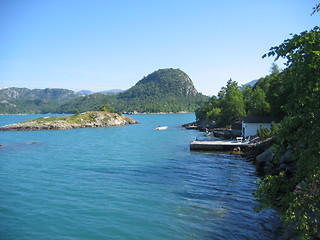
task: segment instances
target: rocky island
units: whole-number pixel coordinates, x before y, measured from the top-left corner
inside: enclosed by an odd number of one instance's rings
[[[20,131],[43,130],[61,130],[79,128],[106,127],[113,126],[119,126],[131,124],[137,124],[138,122],[131,118],[118,113],[112,113],[104,111],[91,111],[69,116],[55,117],[43,117],[36,119],[8,125],[0,127],[0,131]]]

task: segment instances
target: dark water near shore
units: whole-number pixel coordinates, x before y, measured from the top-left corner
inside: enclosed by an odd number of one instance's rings
[[[252,211],[256,204],[251,195],[256,186],[254,182],[257,178],[254,166],[239,156],[215,153],[198,153],[189,151],[189,142],[193,140],[198,132],[185,130],[180,127],[183,123],[194,121],[194,114],[172,114],[170,115],[138,115],[132,116],[142,124],[119,127],[25,132],[0,132],[0,144],[4,145],[0,150],[0,239],[12,240],[69,239],[97,240],[102,239],[170,239],[174,240],[187,239],[278,239],[277,229],[279,222],[274,213],[267,211],[257,214]],[[23,116],[0,116],[0,125],[31,119],[40,115],[25,115]],[[168,125],[169,129],[165,131],[154,131],[155,125]]]

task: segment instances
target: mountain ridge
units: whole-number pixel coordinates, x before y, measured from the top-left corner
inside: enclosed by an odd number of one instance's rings
[[[21,99],[28,99],[32,100],[36,99],[41,100],[45,99],[50,100],[54,100],[58,102],[65,102],[75,97],[77,97],[77,95],[74,91],[66,89],[60,88],[54,88],[36,89],[20,88],[14,87],[10,87],[8,88],[4,88],[0,89],[0,100]]]
[[[76,110],[81,112],[94,110],[98,110],[104,105],[108,105],[113,108],[116,112],[127,112],[132,111],[153,113],[160,112],[178,112],[183,111],[192,112],[204,101],[208,99],[208,97],[198,92],[195,88],[192,81],[188,75],[180,69],[167,68],[157,70],[138,81],[134,86],[126,90],[116,94],[95,93],[88,95],[81,95],[71,90],[65,89],[35,89],[31,90],[26,88],[10,88],[0,89],[0,113],[18,114],[19,113],[72,113]]]

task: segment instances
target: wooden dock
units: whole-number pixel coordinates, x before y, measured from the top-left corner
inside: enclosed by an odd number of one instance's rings
[[[221,141],[223,140],[215,141],[199,141],[197,140],[190,143],[190,150],[201,151],[229,151],[240,150],[244,148],[249,146],[249,143],[235,140],[231,140]]]

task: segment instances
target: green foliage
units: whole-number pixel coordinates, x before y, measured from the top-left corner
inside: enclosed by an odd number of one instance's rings
[[[288,99],[288,95],[292,92],[292,90],[289,85],[286,84],[281,73],[277,73],[277,71],[273,72],[271,72],[271,74],[265,77],[259,79],[259,80],[256,84],[253,89],[259,88],[263,90],[265,94],[265,99],[261,98],[261,100],[266,102],[269,106],[267,110],[265,112],[267,116],[269,115],[275,117],[280,118],[282,119],[285,115],[284,106],[286,103]]]
[[[150,93],[157,92],[161,92],[161,94],[166,94],[168,93],[173,94],[176,96],[182,96],[193,95],[193,96],[197,95],[197,91],[194,87],[192,82],[188,75],[179,69],[174,69],[170,68],[168,69],[160,69],[152,73],[145,77],[141,80],[132,88],[127,92],[120,94],[123,96],[136,93],[135,91],[141,87],[145,90]],[[154,91],[153,89],[157,89]],[[139,92],[140,90],[136,91]]]
[[[207,113],[208,119],[208,120],[212,120],[219,119],[221,115],[221,108],[213,108]]]
[[[245,116],[245,106],[243,97],[242,92],[236,81],[232,81],[231,78],[227,83],[227,84],[226,88],[221,88],[223,89],[219,92],[220,102],[221,114],[221,118],[220,122],[222,125],[226,125],[230,124],[234,121],[240,119],[244,116]]]
[[[284,152],[289,145],[294,147],[292,158],[295,162],[298,170],[293,174],[287,175],[283,173],[263,179],[256,193],[256,197],[260,202],[262,207],[277,207],[285,222],[299,231],[301,239],[314,239],[319,238],[320,226],[320,194],[319,190],[320,184],[320,126],[319,122],[320,116],[320,35],[319,27],[316,27],[310,31],[306,31],[287,40],[279,46],[271,48],[267,56],[276,56],[276,60],[281,57],[287,59],[286,68],[279,76],[287,93],[287,98],[283,108],[286,114],[283,120],[277,141],[276,154],[279,158]]]
[[[197,108],[195,112],[196,114],[196,119],[199,120],[215,120],[218,116],[219,118],[221,110],[219,107],[219,101],[217,97],[216,96],[212,96],[209,100],[205,101],[201,107]],[[217,113],[220,113],[217,116],[213,113],[209,114],[210,111],[214,109],[216,109],[217,110],[213,110]]]
[[[81,112],[77,109],[74,110],[74,115],[79,115],[80,113]]]
[[[260,211],[264,208],[268,208],[279,207],[282,205],[289,203],[283,199],[283,200],[277,197],[281,195],[284,190],[288,191],[292,189],[294,187],[284,184],[284,183],[287,178],[284,172],[281,172],[279,175],[275,176],[267,175],[263,180],[259,179],[258,180],[259,187],[255,192],[255,196],[258,200],[259,198],[260,205],[259,205],[254,209],[259,212]]]
[[[271,76],[278,75],[280,72],[279,66],[277,64],[273,63],[272,62],[271,70],[270,68]]]
[[[258,80],[254,87],[247,85],[240,89],[236,83],[230,79],[227,84],[227,86],[222,88],[218,95],[218,97],[214,96],[201,107],[196,110],[196,114],[197,120],[214,120],[221,126],[229,125],[234,120],[240,119],[244,116],[270,116],[282,119],[285,115],[284,106],[286,104],[288,95],[292,91],[291,87],[286,84],[283,78],[279,68],[276,64],[273,64],[271,68],[271,74]]]
[[[266,94],[264,90],[258,86],[253,88],[249,86],[243,90],[243,94],[244,96],[246,109],[247,115],[252,116],[269,116],[270,114],[270,105],[266,100]]]
[[[217,97],[213,97],[196,111],[197,120],[215,120],[223,125],[246,114],[253,116],[273,116],[283,119],[280,130],[273,122],[271,130],[262,128],[259,132],[260,137],[265,138],[277,135],[274,151],[276,158],[273,164],[281,164],[281,158],[289,146],[294,149],[290,159],[297,168],[295,172],[282,172],[278,175],[268,176],[259,181],[259,187],[255,193],[256,198],[260,203],[258,209],[267,208],[276,208],[287,225],[292,227],[299,232],[301,239],[320,239],[320,233],[320,129],[320,33],[319,28],[316,27],[310,31],[306,31],[287,40],[279,46],[271,48],[267,56],[275,56],[287,59],[286,68],[282,71],[274,64],[271,69],[271,74],[260,79],[254,87],[245,86],[240,94],[236,83],[229,80],[227,86],[222,89]]]
[[[114,108],[113,108],[108,104],[103,105],[101,108],[100,106],[100,111],[113,112],[115,112]]]
[[[245,104],[242,92],[240,88],[236,82],[230,79],[227,83],[227,86],[222,88],[218,95],[218,97],[214,96],[208,101],[204,103],[204,105],[196,110],[196,114],[197,120],[214,120],[221,126],[226,126],[231,124],[235,120],[242,118],[245,114]]]
[[[119,102],[116,109],[119,111],[128,111],[151,112],[170,112],[187,111],[192,112],[204,101],[209,98],[197,92],[190,78],[182,71],[178,69],[160,69],[148,75],[138,82],[135,86],[124,92],[118,94],[118,98]]]
[[[271,125],[271,129],[265,128],[262,126],[261,125],[259,130],[258,128],[258,136],[263,140],[276,136],[279,132],[280,129],[278,125],[274,122],[272,122]]]

